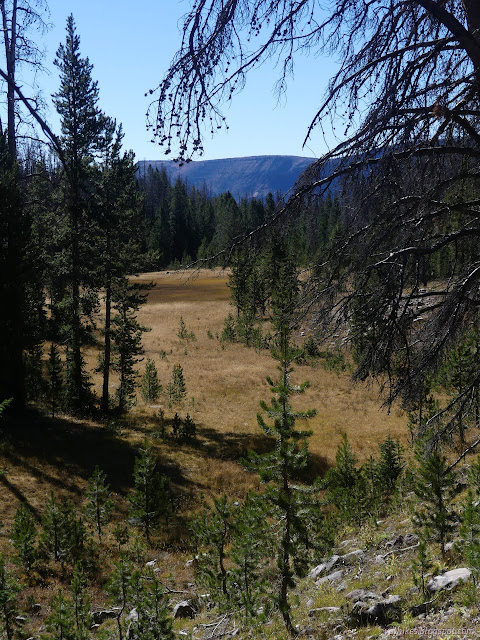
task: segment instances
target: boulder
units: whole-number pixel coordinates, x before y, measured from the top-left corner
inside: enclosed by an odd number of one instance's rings
[[[358,549],[344,555],[340,557],[341,562],[346,565],[353,564],[357,563],[363,560],[365,554],[363,550]]]
[[[407,533],[404,538],[404,542],[406,546],[412,546],[418,544],[419,541],[418,536],[413,533]]]
[[[332,555],[330,558],[310,571],[309,577],[315,580],[323,573],[330,571],[340,560],[340,555]]]
[[[429,592],[434,593],[441,590],[451,590],[461,583],[470,579],[471,575],[470,569],[466,568],[458,568],[437,576],[435,576],[427,583],[426,588]]]
[[[197,611],[196,608],[190,600],[186,600],[180,602],[176,604],[173,610],[173,619],[182,618],[188,618],[193,619],[196,615]]]
[[[399,535],[394,538],[394,539],[389,541],[385,543],[385,547],[388,548],[398,548],[403,546],[404,544],[404,537],[403,535]]]
[[[363,589],[355,589],[347,594],[346,593],[346,598],[353,602],[369,600],[376,600],[380,597],[378,595],[370,591]]]
[[[116,619],[121,609],[119,608],[110,608],[112,609],[100,610],[91,612],[93,624],[98,625],[102,624],[104,622],[108,619]]]
[[[379,599],[375,602],[356,601],[353,607],[352,614],[355,620],[362,624],[377,624],[385,626],[393,622],[397,622],[401,620],[400,596],[396,595],[392,595],[384,599]]]
[[[333,583],[338,582],[341,578],[344,572],[343,570],[337,570],[337,571],[330,574],[321,578],[320,578],[316,581],[316,585],[319,586],[322,584],[327,583]]]

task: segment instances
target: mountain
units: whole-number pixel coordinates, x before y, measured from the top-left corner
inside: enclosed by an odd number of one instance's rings
[[[264,198],[270,192],[284,194],[290,189],[303,171],[313,162],[314,158],[291,156],[265,155],[267,156],[256,156],[198,161],[193,161],[180,166],[172,161],[154,160],[146,160],[138,162],[138,167],[140,175],[150,167],[161,170],[164,166],[169,177],[174,182],[178,177],[197,188],[205,187],[214,194],[230,191],[235,198],[249,197]]]

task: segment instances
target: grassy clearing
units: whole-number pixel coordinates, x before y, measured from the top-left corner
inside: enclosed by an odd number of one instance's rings
[[[275,364],[268,351],[257,352],[238,344],[222,345],[217,338],[221,333],[225,317],[232,310],[226,272],[202,270],[198,272],[164,272],[145,274],[134,280],[154,283],[146,305],[140,310],[139,321],[152,329],[144,335],[145,361],[138,366],[141,374],[147,357],[153,358],[165,391],[174,364],[182,364],[187,388],[187,398],[181,405],[169,407],[166,393],[153,405],[147,404],[139,397],[119,438],[108,435],[102,425],[61,417],[54,422],[36,414],[10,430],[11,441],[4,444],[0,453],[0,481],[5,489],[0,504],[0,520],[8,523],[20,500],[28,499],[34,509],[41,506],[51,490],[60,490],[77,497],[83,493],[88,478],[96,464],[105,470],[115,490],[122,494],[128,492],[136,446],[154,431],[159,408],[170,418],[177,412],[183,417],[189,412],[197,424],[198,441],[190,446],[156,440],[161,465],[179,491],[193,506],[209,495],[228,494],[242,497],[248,489],[256,484],[256,479],[243,471],[237,461],[250,450],[264,450],[270,445],[257,426],[256,416],[260,401],[269,397],[266,375],[276,376]],[[378,387],[374,385],[352,385],[348,371],[337,374],[318,366],[295,366],[294,381],[311,380],[311,387],[305,395],[294,400],[295,408],[316,408],[318,413],[307,425],[314,432],[309,444],[312,455],[312,473],[322,473],[334,462],[336,450],[343,433],[347,434],[361,462],[377,452],[378,444],[388,435],[406,441],[406,417],[396,408],[389,415],[381,406]],[[196,340],[182,341],[177,335],[181,316]],[[87,364],[91,370],[96,366],[97,352],[92,348],[87,355]],[[94,388],[99,395],[101,389],[100,374],[93,374]]]

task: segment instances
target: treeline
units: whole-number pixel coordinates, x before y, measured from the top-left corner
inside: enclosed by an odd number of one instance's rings
[[[271,220],[278,203],[273,194],[268,194],[265,200],[243,198],[238,203],[229,192],[213,197],[206,187],[202,189],[191,187],[179,178],[173,185],[164,167],[161,171],[150,166],[146,170],[142,168],[138,176],[139,183],[144,194],[145,238],[145,251],[149,253],[151,265],[159,268],[184,265],[200,260],[206,260],[209,265],[223,264],[225,259],[217,256],[221,251],[229,247],[235,239],[240,238]],[[325,198],[317,198],[304,208],[300,217],[288,227],[289,245],[300,264],[309,264],[325,247],[341,220],[341,208],[338,200],[329,195]],[[262,245],[266,240],[265,234],[259,234],[256,243]]]
[[[109,377],[112,370],[118,372],[120,380],[114,404],[123,412],[131,400],[135,360],[141,349],[140,337],[143,330],[136,320],[136,311],[145,298],[137,287],[129,283],[127,275],[142,267],[142,197],[137,181],[133,152],[122,151],[122,127],[98,108],[99,89],[92,77],[92,65],[80,53],[80,43],[72,16],[67,21],[66,38],[57,51],[55,64],[59,71],[59,89],[52,97],[61,122],[61,136],[57,137],[54,155],[42,153],[42,148],[23,149],[18,154],[15,141],[0,130],[0,189],[2,205],[0,212],[0,293],[2,300],[0,327],[3,337],[0,349],[0,392],[2,398],[13,398],[12,407],[22,408],[27,400],[35,400],[41,395],[46,396],[54,414],[60,404],[73,413],[91,409],[93,397],[84,359],[85,347],[103,336],[99,367],[103,375],[102,408],[106,410],[113,404],[109,394]],[[43,352],[46,343],[51,343],[46,381],[42,368]],[[99,316],[101,296],[104,304],[104,315]]]

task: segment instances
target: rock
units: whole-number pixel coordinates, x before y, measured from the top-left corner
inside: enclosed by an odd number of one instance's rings
[[[108,619],[116,619],[121,609],[119,608],[113,608],[109,609],[96,611],[91,612],[93,624],[100,625]]]
[[[19,615],[15,617],[15,621],[20,624],[24,624],[27,622],[27,618],[25,616]]]
[[[369,600],[374,600],[379,598],[379,596],[373,592],[367,591],[364,589],[355,589],[347,594],[346,593],[346,598],[353,601],[353,602]]]
[[[397,537],[390,541],[386,542],[385,547],[388,548],[395,548],[403,546],[404,542],[404,536],[402,535],[398,535]]]
[[[155,559],[146,563],[146,566],[152,569],[155,567],[157,560]]]
[[[407,546],[412,546],[418,543],[419,541],[418,536],[412,533],[407,533],[404,538],[404,544]]]
[[[136,608],[132,609],[128,615],[128,616],[124,619],[130,623],[127,629],[126,636],[126,640],[131,640],[134,633],[132,632],[132,628],[138,621],[138,614]]]
[[[374,603],[362,601],[355,602],[352,612],[353,617],[359,622],[363,624],[379,624],[383,626],[395,621],[401,621],[401,610],[399,604],[401,600],[400,596],[396,595],[392,595],[385,599],[382,599]]]
[[[426,588],[428,591],[434,593],[442,589],[449,590],[453,589],[460,583],[469,580],[471,576],[471,571],[467,568],[459,568],[447,572],[441,575],[435,576],[427,583]]]
[[[348,553],[340,557],[340,561],[341,560],[343,564],[351,564],[362,561],[364,557],[365,554],[363,550],[358,549],[356,550]]]
[[[454,541],[449,541],[449,542],[445,544],[445,552],[449,552],[455,546],[456,542]]]
[[[186,600],[180,602],[176,604],[173,610],[173,619],[182,618],[189,618],[193,619],[196,615],[197,611],[193,604],[190,600]]]
[[[33,603],[30,608],[32,612],[37,613],[41,612],[42,606],[40,603]]]
[[[135,607],[130,612],[125,619],[127,621],[134,622],[138,622],[138,613]]]
[[[353,539],[348,539],[343,541],[342,541],[339,546],[339,548],[343,548],[347,546],[351,546],[357,542]]]
[[[319,586],[327,582],[332,583],[338,582],[341,578],[344,572],[343,570],[339,570],[337,571],[332,573],[319,579],[316,581],[316,585]]]
[[[333,568],[337,564],[341,557],[337,555],[332,555],[329,559],[324,562],[316,567],[310,572],[309,577],[315,580],[317,577]]]

